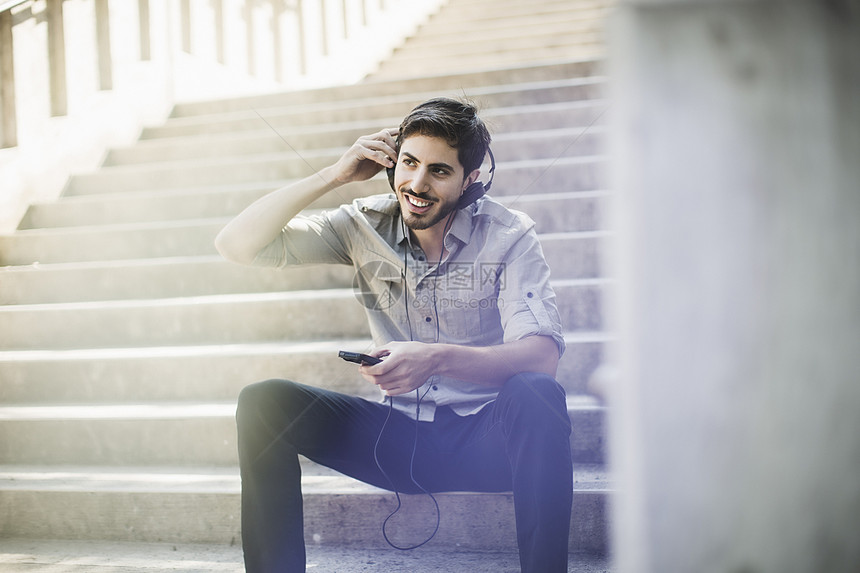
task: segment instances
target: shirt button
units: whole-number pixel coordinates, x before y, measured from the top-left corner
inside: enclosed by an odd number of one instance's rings
[[[424,255],[419,255],[417,258],[418,260],[423,262],[425,259]]]
[[[438,387],[437,385],[433,385],[432,388],[434,391],[438,391]]]
[[[533,294],[532,292],[528,292],[527,295],[528,298],[533,298]]]
[[[428,316],[429,317],[425,317],[425,321],[429,323],[430,322],[432,321],[432,318]]]

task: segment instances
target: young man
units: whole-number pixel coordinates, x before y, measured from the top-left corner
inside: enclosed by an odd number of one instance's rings
[[[305,570],[299,455],[381,488],[409,493],[452,491],[513,491],[519,552],[523,573],[566,573],[572,490],[572,471],[569,444],[570,425],[563,390],[554,378],[564,343],[548,269],[530,219],[484,196],[468,206],[457,205],[464,190],[477,181],[491,138],[473,105],[440,97],[417,106],[397,128],[360,138],[333,166],[259,199],[226,226],[215,241],[222,256],[237,263],[277,266],[311,263],[352,264],[362,289],[372,300],[365,306],[379,364],[358,366],[362,376],[381,390],[384,402],[374,402],[284,380],[272,380],[247,386],[240,395],[237,416],[242,492],[242,532],[247,572],[300,572]],[[386,167],[395,193],[365,198],[310,218],[298,214],[314,200],[341,185],[370,178]]]

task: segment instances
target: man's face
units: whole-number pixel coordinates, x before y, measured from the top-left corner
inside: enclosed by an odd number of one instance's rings
[[[464,179],[464,170],[459,161],[457,150],[449,145],[444,139],[421,135],[412,135],[402,142],[394,177],[394,184],[405,224],[411,229],[416,230],[428,229],[440,223],[453,211],[462,192],[480,173],[476,170]]]

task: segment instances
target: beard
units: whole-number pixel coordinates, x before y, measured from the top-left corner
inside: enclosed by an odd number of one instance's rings
[[[432,227],[450,215],[456,208],[457,202],[439,202],[434,204],[428,212],[423,214],[417,214],[413,213],[401,205],[401,214],[404,222],[407,227],[412,230],[424,230]],[[401,190],[400,194],[404,202],[408,201]],[[420,200],[420,197],[413,195]]]

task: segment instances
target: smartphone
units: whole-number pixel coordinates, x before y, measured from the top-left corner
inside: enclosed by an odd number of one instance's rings
[[[378,358],[370,356],[366,354],[344,351],[339,351],[339,357],[347,361],[359,364],[370,365],[374,365],[380,363],[382,360]]]

